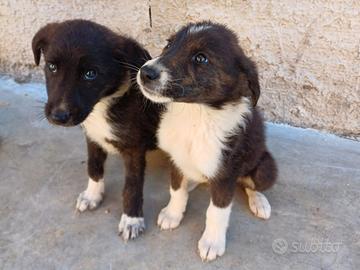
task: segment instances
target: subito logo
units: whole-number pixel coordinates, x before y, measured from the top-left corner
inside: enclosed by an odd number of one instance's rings
[[[272,244],[272,248],[274,253],[281,255],[283,255],[287,252],[288,248],[288,244],[286,240],[281,238],[277,239],[275,239]]]

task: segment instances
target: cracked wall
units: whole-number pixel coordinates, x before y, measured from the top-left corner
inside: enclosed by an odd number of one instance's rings
[[[19,81],[36,80],[42,79],[41,69],[34,67],[30,46],[31,38],[40,27],[48,22],[76,18],[91,19],[107,26],[118,32],[132,36],[148,48],[154,56],[159,53],[166,42],[167,37],[185,23],[208,19],[226,24],[238,33],[240,43],[246,52],[258,64],[262,93],[259,104],[263,110],[267,120],[292,124],[296,126],[309,127],[360,138],[360,2],[355,0],[351,1],[314,0],[308,1],[287,0],[271,1],[255,0],[193,1],[127,0],[117,1],[113,0],[91,1],[86,2],[77,0],[68,1],[20,0],[0,0],[0,72],[15,76]]]

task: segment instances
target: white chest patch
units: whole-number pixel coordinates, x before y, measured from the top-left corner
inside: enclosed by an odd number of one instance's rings
[[[127,90],[130,84],[126,84],[119,89],[116,93],[108,97],[102,99],[94,106],[93,110],[81,125],[89,139],[101,146],[106,152],[113,154],[117,154],[118,150],[111,144],[106,141],[111,140],[118,140],[113,133],[111,125],[108,121],[107,116],[108,110],[112,103],[115,98],[123,95]]]
[[[116,153],[118,152],[115,147],[106,141],[109,140],[114,140],[115,138],[112,132],[111,127],[107,120],[107,110],[109,106],[110,100],[103,100],[97,103],[90,114],[82,124],[85,132],[89,139],[101,146],[103,149],[109,153]]]
[[[225,144],[228,136],[237,131],[237,127],[245,125],[245,116],[251,113],[248,99],[244,98],[241,103],[228,105],[221,110],[213,109],[206,105],[183,103],[169,103],[167,109],[162,118],[158,133],[159,147],[171,155],[172,159],[185,176],[194,181],[204,181],[204,178],[211,178],[215,176],[222,161],[222,151],[226,146]]]

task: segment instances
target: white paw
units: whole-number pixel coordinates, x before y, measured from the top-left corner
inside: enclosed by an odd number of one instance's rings
[[[88,209],[91,210],[92,210],[98,207],[100,204],[103,198],[103,195],[99,196],[93,196],[85,191],[81,193],[80,194],[77,199],[76,208],[78,210],[81,212],[83,212]]]
[[[98,207],[102,201],[103,200],[104,192],[104,180],[100,180],[96,182],[90,179],[89,180],[88,188],[79,195],[77,199],[76,208],[78,211],[82,212],[88,209],[92,210]]]
[[[171,210],[171,208],[167,206],[168,207],[163,208],[159,214],[158,217],[157,223],[161,230],[166,230],[173,229],[179,226],[180,223],[183,217],[183,215],[182,213],[178,213],[175,211]]]
[[[271,214],[271,207],[265,195],[259,192],[246,188],[246,192],[248,196],[249,205],[250,209],[253,213],[256,216],[263,219],[269,219]]]
[[[202,261],[207,262],[214,260],[219,256],[223,255],[225,251],[226,241],[226,232],[222,235],[213,233],[209,233],[209,232],[205,230],[201,238],[198,243],[198,248],[200,256],[202,260]]]
[[[144,218],[142,217],[130,217],[125,214],[122,214],[119,225],[118,230],[119,228],[119,236],[120,234],[125,242],[126,242],[130,239],[134,239],[144,232],[145,228]]]

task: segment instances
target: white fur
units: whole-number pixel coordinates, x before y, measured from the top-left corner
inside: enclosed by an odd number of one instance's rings
[[[167,206],[161,210],[160,214],[159,214],[157,222],[158,226],[163,230],[173,229],[178,227],[183,217],[184,212],[185,212],[188,199],[187,181],[184,178],[182,181],[181,187],[176,190],[170,189],[170,200]]]
[[[170,98],[157,95],[149,93],[149,92],[142,90],[146,88],[141,88],[141,90],[144,96],[149,99],[157,103],[168,103],[172,101],[172,99]]]
[[[182,172],[185,178],[200,182],[210,179],[216,176],[222,161],[222,152],[225,148],[227,138],[233,134],[240,126],[245,127],[245,117],[251,114],[249,102],[248,98],[243,98],[241,102],[227,105],[220,110],[212,108],[208,106],[199,104],[177,103],[168,103],[167,110],[163,115],[158,132],[159,147],[168,152],[176,165]],[[224,254],[226,243],[226,233],[232,204],[225,208],[217,208],[211,201],[207,211],[206,226],[204,233],[198,243],[198,247],[201,258],[206,261],[211,261]],[[182,187],[175,192],[171,190],[171,198],[167,207],[163,209],[159,216],[158,223],[162,228],[174,228],[178,226],[185,210],[188,195],[186,187]]]
[[[248,188],[244,188],[248,196],[248,200],[250,209],[253,213],[256,216],[263,219],[269,219],[271,214],[271,208],[270,204],[264,194]]]
[[[231,134],[236,131],[238,127],[245,125],[245,116],[250,114],[250,107],[248,98],[244,98],[240,103],[236,104],[226,105],[222,110],[214,109],[206,105],[186,103],[168,103],[167,110],[163,115],[158,132],[159,147],[170,154],[173,161],[186,177],[195,181],[204,181],[215,176],[222,161],[222,150],[226,147],[224,143]]]
[[[197,33],[211,28],[211,26],[207,25],[193,25],[195,26],[191,26],[188,31],[191,34]]]
[[[122,86],[112,95],[104,98],[99,101],[94,107],[92,111],[82,124],[82,126],[88,138],[102,147],[106,151],[109,153],[115,154],[119,152],[114,146],[105,140],[113,140],[117,139],[113,133],[111,126],[108,122],[107,117],[108,109],[111,105],[114,99],[124,94],[128,90],[129,86],[129,82]]]
[[[100,181],[95,181],[89,177],[87,189],[81,193],[78,197],[76,205],[76,209],[82,212],[88,209],[92,210],[93,209],[97,208],[101,202],[103,198],[104,192],[105,191],[104,180],[102,179],[98,180]]]
[[[159,84],[155,89],[151,90],[145,87],[141,79],[140,74],[140,70],[137,74],[137,82],[140,87],[140,89],[144,96],[153,101],[159,103],[168,103],[172,101],[172,98],[162,96],[155,91],[160,91],[161,89],[165,89],[167,84],[170,79],[170,76],[168,72],[164,66],[159,63],[158,62],[158,58],[155,58],[148,61],[143,65],[146,66],[151,66],[159,70],[160,72]]]
[[[203,261],[210,261],[215,260],[217,256],[221,256],[224,254],[226,245],[226,233],[229,221],[231,211],[232,203],[226,208],[220,208],[215,206],[211,201],[206,214],[206,227],[201,238],[198,243],[198,247],[200,255]]]
[[[155,102],[158,103],[168,103],[172,101],[172,99],[168,97],[166,97],[159,95],[154,92],[150,92],[142,83],[141,79],[140,78],[140,74],[138,71],[137,78],[137,83],[139,84],[140,88],[141,91],[144,96],[150,100]]]
[[[124,241],[128,241],[129,239],[133,239],[135,238],[145,230],[145,225],[144,218],[142,217],[130,217],[126,214],[122,214],[119,225],[118,230],[119,228],[119,232],[124,240]]]
[[[152,66],[160,71],[160,75],[159,82],[160,80],[160,85],[159,89],[163,89],[166,85],[168,82],[170,76],[169,75],[167,70],[163,65],[158,62],[158,59],[159,57],[152,59],[148,61],[143,65],[146,66]]]
[[[156,57],[152,59],[147,61],[143,66],[152,65],[156,65],[159,58],[160,57]]]

